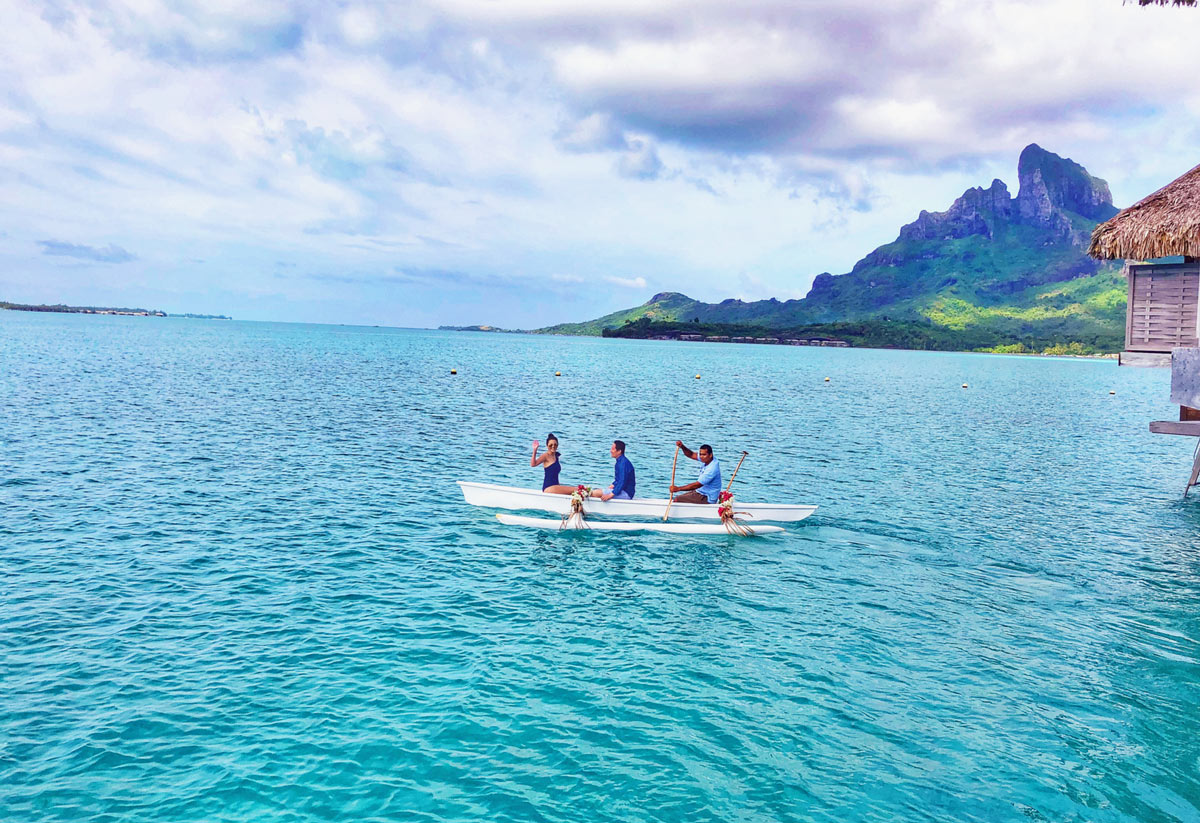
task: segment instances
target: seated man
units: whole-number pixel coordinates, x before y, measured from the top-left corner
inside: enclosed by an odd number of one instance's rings
[[[614,498],[624,500],[633,499],[635,492],[635,473],[633,465],[625,455],[625,443],[620,440],[614,440],[610,449],[610,455],[615,458],[614,475],[614,481],[607,491],[593,490],[592,495],[606,501]]]
[[[719,462],[714,459],[711,446],[706,444],[701,446],[698,452],[693,452],[680,441],[675,442],[687,458],[698,460],[702,465],[697,481],[686,485],[670,487],[670,493],[683,492],[672,498],[676,503],[716,503],[721,489],[721,478]]]

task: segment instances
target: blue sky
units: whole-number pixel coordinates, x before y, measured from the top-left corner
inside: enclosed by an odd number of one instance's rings
[[[896,0],[886,3],[863,0],[668,0],[655,4],[631,0],[432,0],[428,2],[8,2],[0,43],[0,300],[154,307],[258,319],[424,326],[483,323],[522,328],[590,318],[670,290],[709,300],[801,297],[820,271],[842,272],[924,209],[942,210],[967,187],[1002,178],[1015,193],[1017,153],[1030,141],[1075,160],[1109,181],[1117,204],[1126,206],[1200,162],[1200,85],[1194,81],[1197,11],[1123,6],[1119,0]]]

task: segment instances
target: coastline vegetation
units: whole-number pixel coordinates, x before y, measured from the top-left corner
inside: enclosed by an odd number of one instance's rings
[[[1003,330],[985,325],[972,325],[957,329],[925,320],[893,320],[881,318],[779,327],[766,327],[755,324],[742,324],[660,321],[643,317],[616,328],[601,330],[602,337],[645,339],[661,338],[676,339],[682,334],[726,338],[740,337],[790,339],[815,339],[842,340],[855,347],[948,351],[972,351],[993,353],[1092,356],[1112,353],[1120,349],[1120,342],[1105,328],[1080,339],[1050,336],[1035,326],[1025,333]]]
[[[168,315],[161,310],[153,309],[118,307],[76,306],[70,306],[62,304],[42,305],[20,304],[0,301],[0,309],[20,311],[85,314],[121,315],[134,316],[151,316],[164,317]]]
[[[133,316],[178,317],[196,319],[233,319],[229,316],[219,315],[186,313],[178,314],[170,314],[158,309],[130,308],[124,307],[70,306],[63,304],[23,304],[0,301],[0,310],[61,313]]]

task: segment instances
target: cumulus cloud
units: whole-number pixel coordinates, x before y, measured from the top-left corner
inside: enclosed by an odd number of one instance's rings
[[[558,146],[567,152],[594,152],[612,150],[622,150],[628,148],[628,141],[609,114],[602,113],[594,113],[561,126],[555,136],[555,140]]]
[[[629,142],[629,150],[619,158],[617,166],[619,174],[624,177],[642,180],[652,180],[658,178],[663,173],[664,167],[655,147],[648,141],[640,139],[635,139]]]
[[[273,0],[251,3],[222,2],[208,3],[141,3],[133,5],[102,2],[88,3],[84,9],[58,4],[52,17],[61,25],[78,24],[85,18],[122,47],[137,51],[151,58],[178,64],[200,64],[215,61],[242,61],[259,59],[264,55],[292,52],[301,45],[310,14],[303,4]]]
[[[56,257],[116,264],[134,259],[122,246],[89,246],[51,238],[119,238],[154,266],[161,287],[278,296],[281,318],[300,289],[325,311],[346,293],[335,279],[273,277],[276,259],[305,271],[380,285],[402,281],[438,296],[437,283],[478,275],[481,306],[512,283],[604,282],[608,272],[654,272],[656,284],[689,283],[720,300],[733,272],[754,271],[765,292],[794,293],[818,270],[843,271],[924,209],[944,209],[964,188],[1002,177],[1012,188],[1016,153],[1030,141],[1072,157],[1109,181],[1118,204],[1129,203],[1187,170],[1180,161],[1200,140],[1200,92],[1190,78],[1194,12],[1100,2],[1081,14],[1078,0],[945,0],[941,2],[854,0],[662,0],[406,0],[401,5],[365,0],[320,4],[299,0],[205,3],[11,0],[0,36],[6,71],[0,74],[0,223],[29,258],[8,269],[52,267]],[[137,278],[139,266],[113,266],[110,281]],[[487,318],[510,326],[548,319],[537,318]],[[1137,42],[1138,60],[1112,60]],[[607,285],[645,288],[635,275]],[[616,288],[601,290],[615,302],[629,297]]]
[[[62,256],[95,262],[112,263],[123,263],[135,260],[136,256],[121,247],[112,244],[102,247],[97,247],[54,240],[43,240],[38,242],[44,255]]]
[[[1071,136],[1112,127],[1112,121],[1151,99],[1167,106],[1183,99],[1198,103],[1195,85],[1177,71],[1178,58],[1161,47],[1186,49],[1186,25],[1171,31],[1167,15],[1129,7],[1091,8],[1085,16],[1073,0],[1021,1],[953,0],[934,5],[917,0],[875,3],[858,0],[814,0],[802,4],[780,0],[747,0],[736,5],[708,0],[679,0],[658,4],[595,1],[493,4],[478,0],[445,0],[438,6],[461,25],[482,27],[535,47],[547,58],[556,81],[593,122],[607,122],[613,130],[632,130],[701,150],[783,156],[812,154],[857,160],[872,159],[921,168],[1016,150],[1039,134]],[[1131,39],[1157,47],[1139,50],[1138,66],[1105,58]]]
[[[645,289],[647,286],[647,282],[644,277],[625,278],[619,277],[612,276],[604,278],[605,282],[625,288],[638,289]]]

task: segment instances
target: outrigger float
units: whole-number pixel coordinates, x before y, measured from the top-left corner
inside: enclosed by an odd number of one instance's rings
[[[497,519],[504,524],[551,530],[648,531],[663,533],[699,535],[717,535],[730,533],[723,524],[705,523],[621,522],[573,519],[563,520],[547,519],[505,514],[496,514]],[[742,526],[747,536],[783,532],[782,527],[769,525]]]
[[[813,514],[818,507],[807,505],[748,503],[737,502],[737,516],[750,519],[751,523],[721,517],[721,505],[677,503],[664,499],[603,500],[592,498],[575,502],[576,495],[547,494],[539,490],[464,481],[457,481],[467,503],[476,506],[514,510],[538,510],[560,515],[560,520],[535,518],[505,514],[496,515],[502,523],[544,529],[589,529],[601,531],[652,531],[680,534],[717,534],[728,533],[747,536],[783,531],[778,526],[758,525],[763,523],[798,522]],[[650,522],[621,522],[584,520],[578,508],[586,505],[587,515],[656,518]],[[666,523],[668,514],[672,519],[719,521],[715,523]]]

